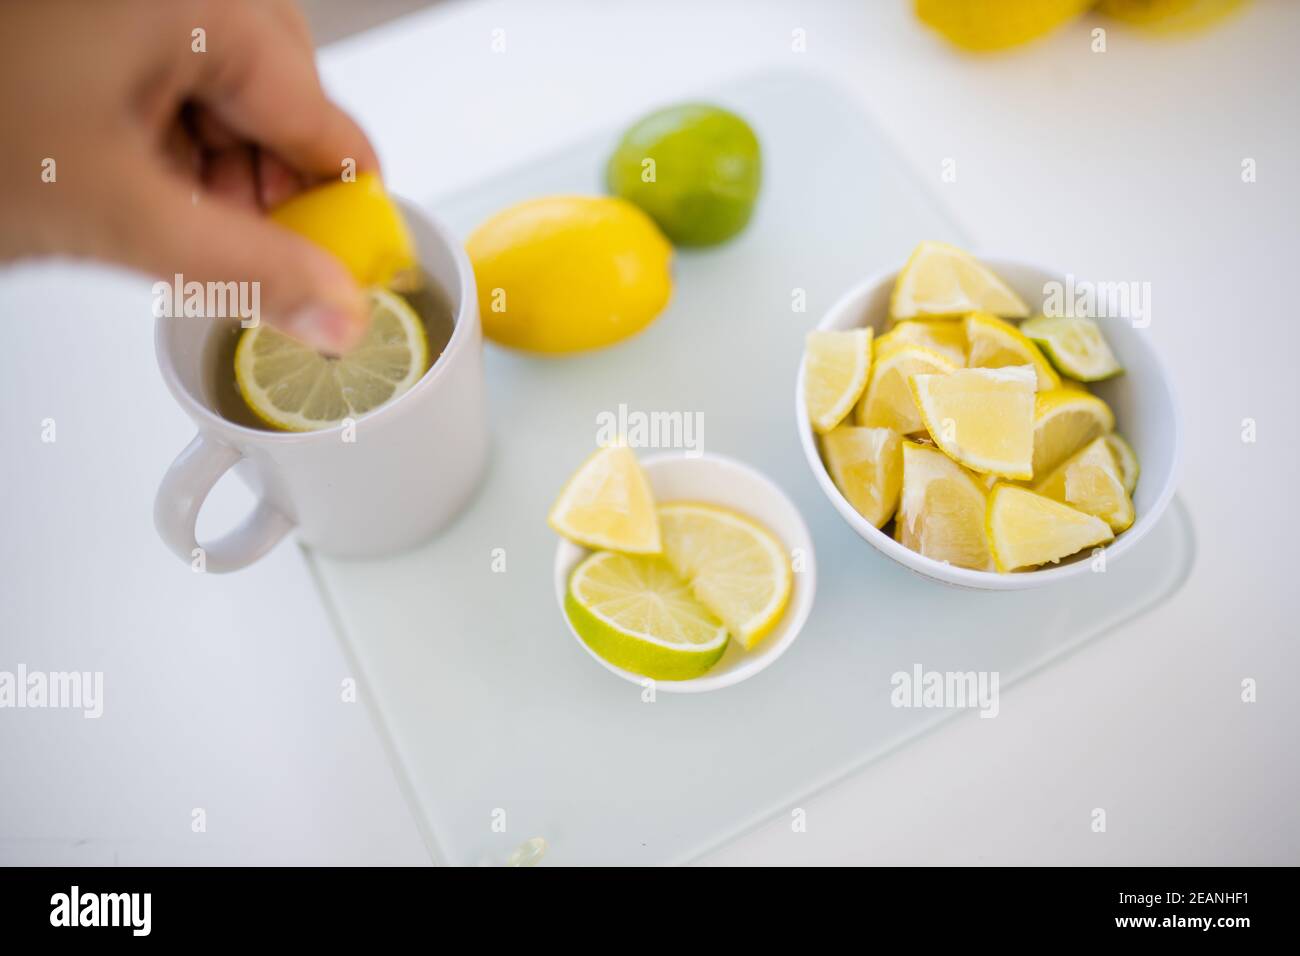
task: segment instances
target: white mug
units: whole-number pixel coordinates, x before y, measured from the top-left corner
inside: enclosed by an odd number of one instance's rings
[[[198,427],[198,433],[165,473],[155,498],[155,525],[165,544],[184,561],[214,572],[230,572],[253,563],[296,527],[302,542],[327,554],[360,558],[405,549],[424,541],[450,521],[473,496],[486,466],[488,445],[480,320],[473,272],[462,246],[446,229],[409,203],[400,203],[424,270],[443,291],[450,303],[455,325],[446,347],[422,378],[403,395],[357,420],[350,430],[341,426],[305,433],[263,431],[230,422],[215,412],[203,365],[215,323],[239,321],[164,317],[157,320],[155,334],[157,358],[168,389]],[[199,543],[194,529],[203,502],[220,477],[232,467],[260,498],[243,524],[217,540]]]

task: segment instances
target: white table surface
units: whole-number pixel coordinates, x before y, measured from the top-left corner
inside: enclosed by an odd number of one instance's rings
[[[957,56],[913,21],[907,3],[452,3],[342,42],[321,53],[327,86],[373,134],[396,192],[431,198],[744,72],[778,65],[819,71],[855,94],[982,248],[1032,256],[1089,278],[1151,282],[1154,336],[1180,383],[1188,436],[1182,495],[1195,516],[1200,552],[1189,584],[1166,606],[1004,693],[997,720],[963,717],[806,803],[806,833],[778,819],[707,858],[710,863],[1300,863],[1300,783],[1294,744],[1300,708],[1286,676],[1297,672],[1297,590],[1288,564],[1299,529],[1294,358],[1300,351],[1292,288],[1300,213],[1294,92],[1300,85],[1300,5],[1262,2],[1212,33],[1165,42],[1088,19],[1026,49],[993,59]],[[166,394],[153,362],[147,281],[103,269],[57,264],[9,270],[0,280],[3,481],[0,492],[0,669],[103,670],[106,713],[97,721],[66,711],[0,710],[0,863],[423,863],[427,857],[365,707],[339,700],[348,669],[296,546],[283,545],[253,571],[224,577],[191,574],[155,540],[149,512],[157,479],[193,429]],[[233,481],[221,485],[204,518],[212,530],[235,520],[249,496]],[[437,78],[448,93],[422,101],[402,95],[414,76]],[[1091,52],[1091,29],[1108,26],[1107,53]],[[1092,808],[1107,809],[1107,833],[1091,831]],[[1241,702],[1242,679],[1257,681],[1258,702]],[[42,419],[56,419],[57,442],[41,442]],[[1257,161],[1258,182],[1240,180],[1245,157]],[[1258,441],[1242,442],[1242,419],[1257,421]],[[806,30],[807,52],[791,51],[793,29]],[[206,810],[206,832],[192,832],[192,809]],[[944,159],[956,160],[957,182],[939,178]],[[505,30],[506,52],[492,53],[493,30]]]

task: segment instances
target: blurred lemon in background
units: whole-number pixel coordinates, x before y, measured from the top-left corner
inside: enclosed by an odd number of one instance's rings
[[[743,118],[723,108],[706,104],[683,104],[653,112],[628,128],[606,166],[607,186],[610,192],[634,203],[652,217],[673,243],[686,246],[705,246],[720,243],[740,232],[750,220],[761,185],[761,153],[758,138]]]
[[[1192,30],[1210,25],[1246,4],[1248,0],[1090,0],[916,0],[915,7],[918,18],[941,33],[956,46],[973,51],[994,51],[1016,46],[1044,35],[1093,6],[1100,12],[1131,24],[1159,32]]]
[[[361,173],[351,182],[335,182],[305,190],[272,210],[269,215],[273,221],[303,236],[336,256],[362,287],[388,286],[399,273],[415,268],[416,261],[413,245],[399,211],[375,173]]]
[[[1044,35],[1091,7],[1095,0],[916,0],[915,8],[918,18],[945,36],[950,42],[966,50],[977,51],[999,50],[1023,43]]]
[[[639,332],[661,312],[671,295],[671,246],[652,220],[632,203],[612,197],[552,196],[522,202],[494,215],[474,231],[465,244],[475,271],[484,333],[501,345],[547,353],[564,353],[606,346]]]
[[[1162,32],[1171,32],[1197,29],[1211,24],[1245,5],[1246,0],[1100,0],[1098,11],[1138,26]]]

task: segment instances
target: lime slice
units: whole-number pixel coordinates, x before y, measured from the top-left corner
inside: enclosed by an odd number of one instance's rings
[[[903,341],[888,349],[878,349],[866,391],[855,412],[856,423],[861,426],[888,428],[902,434],[922,432],[925,427],[908,384],[908,377],[914,374],[945,373],[955,371],[960,367],[941,354],[924,346]]]
[[[875,340],[875,353],[879,355],[905,344],[919,345],[941,355],[957,367],[964,367],[967,363],[967,343],[964,324],[954,319],[916,319],[897,322],[891,330]]]
[[[1038,316],[1023,323],[1020,328],[1021,333],[1039,345],[1055,367],[1066,376],[1082,382],[1093,382],[1109,378],[1121,373],[1123,369],[1106,342],[1097,324],[1092,319],[1077,317],[1054,317]]]
[[[1037,375],[1037,390],[1042,391],[1060,387],[1060,378],[1036,345],[1012,324],[991,314],[978,312],[969,314],[964,321],[965,332],[968,343],[968,366],[973,367],[998,368],[1010,366],[1032,365]]]
[[[995,369],[967,368],[944,375],[928,374],[910,376],[909,384],[927,430],[940,449],[955,461],[977,472],[1019,479],[1032,478],[1036,373],[1030,365]]]
[[[1034,406],[1032,473],[1034,477],[1044,478],[1063,461],[1092,440],[1109,432],[1114,428],[1114,416],[1108,405],[1100,398],[1090,393],[1070,388],[1062,388],[1036,394]]]
[[[587,460],[568,481],[551,509],[547,519],[553,530],[575,543],[594,549],[611,549],[634,553],[658,553],[661,549],[660,529],[650,486],[633,452],[625,446],[617,445],[600,449]]]
[[[629,555],[600,550],[583,560],[572,574],[564,606],[569,620],[582,641],[605,661],[638,674],[660,680],[686,680],[705,674],[723,655],[728,638],[726,627],[692,595],[689,584],[661,557]]]
[[[305,237],[337,257],[362,287],[387,286],[414,269],[416,260],[412,242],[399,210],[387,193],[379,177],[373,173],[361,173],[351,182],[333,182],[303,191],[269,212],[273,221]]]
[[[810,419],[815,431],[822,433],[830,431],[852,410],[866,385],[871,365],[873,329],[865,328],[846,331],[814,331],[807,334],[805,350],[805,399]]]
[[[997,571],[1004,572],[1056,562],[1085,548],[1112,541],[1115,535],[1105,521],[1018,486],[999,483],[991,490],[988,511],[988,531]]]
[[[890,429],[857,427],[849,425],[842,425],[822,437],[822,448],[829,472],[836,486],[856,511],[878,529],[892,517],[897,506],[902,476],[901,444],[898,434]]]
[[[792,590],[792,571],[784,546],[767,530],[747,517],[712,504],[680,502],[660,506],[659,515],[666,559],[681,576],[690,581],[692,593],[726,624],[728,631],[749,651],[774,628],[783,615]]]
[[[1133,504],[1124,486],[1119,466],[1105,437],[1095,439],[1059,466],[1049,475],[1033,487],[1034,491],[1106,521],[1117,534],[1131,526],[1134,520]]]
[[[966,252],[942,242],[924,241],[918,245],[897,278],[890,298],[890,313],[896,320],[932,316],[954,316],[976,311],[982,311],[1005,317],[1024,318],[1028,313],[1028,308],[1015,292],[991,271]]]
[[[384,289],[373,289],[368,292],[371,316],[370,326],[363,340],[351,351],[340,357],[326,356],[265,324],[243,331],[236,348],[234,370],[239,390],[251,410],[266,423],[282,430],[301,432],[327,428],[378,408],[409,390],[423,375],[429,364],[427,339],[420,319],[405,301]]]
[[[987,496],[978,476],[959,465],[934,447],[904,440],[902,444],[903,481],[894,537],[905,546],[932,559],[975,570],[994,570],[985,524]]]
[[[1136,454],[1128,442],[1116,432],[1111,432],[1105,436],[1106,441],[1115,458],[1120,471],[1123,486],[1127,494],[1132,495],[1136,486],[1140,471],[1139,461]]]

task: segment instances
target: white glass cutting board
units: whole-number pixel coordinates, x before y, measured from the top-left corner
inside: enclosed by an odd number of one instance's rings
[[[805,75],[781,72],[743,80],[709,98],[746,115],[763,142],[764,187],[755,220],[739,238],[712,251],[678,253],[672,305],[644,334],[610,349],[572,358],[535,358],[488,346],[486,361],[495,451],[485,485],[467,512],[439,538],[415,551],[379,561],[346,562],[308,553],[368,703],[373,709],[435,861],[457,864],[501,864],[525,839],[544,837],[548,864],[656,864],[688,861],[958,712],[893,707],[890,678],[898,670],[997,671],[1002,687],[1163,601],[1182,585],[1195,554],[1189,523],[1178,501],[1142,544],[1109,571],[1052,588],[1006,593],[967,592],[922,579],[881,556],[849,530],[817,487],[801,453],[794,422],[794,384],[805,332],[855,279],[900,264],[921,238],[945,239],[975,250],[866,118],[839,91]],[[639,687],[607,673],[574,642],[555,602],[551,574],[556,541],[543,517],[564,480],[596,445],[597,415],[622,405],[632,410],[702,412],[704,448],[745,460],[782,486],[801,510],[816,542],[819,578],[816,605],[801,637],[780,661],[744,684],[707,695],[660,695],[645,704]],[[551,193],[599,193],[613,132],[429,206],[463,236],[490,214],[519,200]],[[798,290],[806,297],[806,311],[794,311]]]

